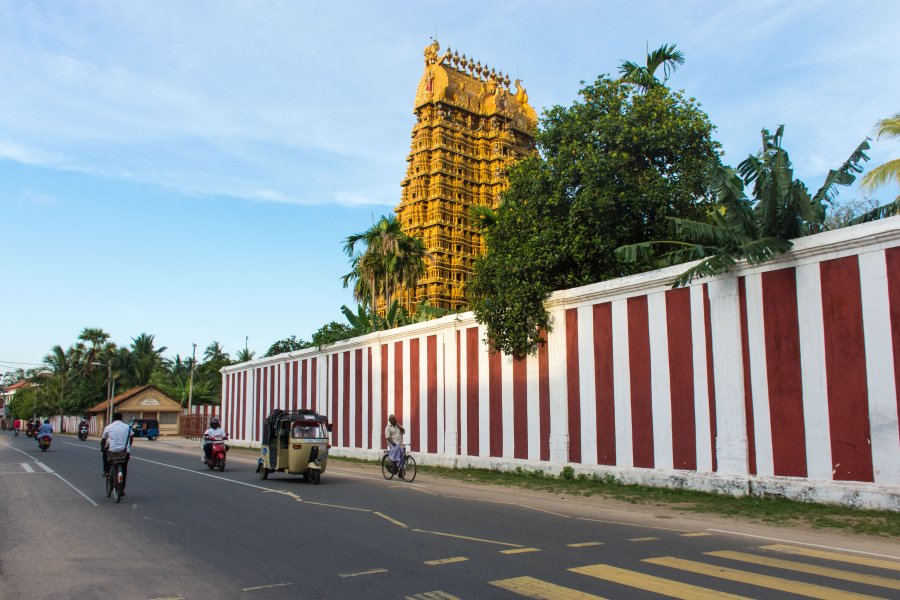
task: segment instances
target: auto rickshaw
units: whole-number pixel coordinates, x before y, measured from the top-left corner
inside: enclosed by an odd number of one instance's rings
[[[149,440],[156,440],[159,436],[159,424],[157,419],[149,418],[147,419],[132,419],[131,426],[134,437],[138,438],[145,437]]]
[[[260,479],[267,480],[269,473],[276,472],[302,476],[306,480],[316,484],[320,482],[321,475],[326,469],[328,452],[330,447],[329,433],[332,428],[326,417],[308,409],[295,412],[287,412],[277,409],[269,414],[264,424],[261,452],[257,469]]]

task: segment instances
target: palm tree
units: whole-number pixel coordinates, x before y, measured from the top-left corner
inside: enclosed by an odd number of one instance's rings
[[[130,367],[128,371],[131,376],[131,383],[136,386],[149,384],[152,373],[158,368],[162,366],[162,353],[167,349],[165,346],[158,349],[154,348],[154,335],[151,334],[141,333],[138,337],[132,338]]]
[[[204,352],[204,360],[207,362],[221,362],[230,360],[230,356],[224,350],[223,346],[217,341],[212,341],[207,347]]]
[[[65,352],[58,344],[51,349],[50,353],[43,358],[43,363],[51,370],[51,381],[53,386],[57,392],[57,409],[61,412],[65,402],[67,387],[74,370],[74,362],[75,354],[72,348]]]
[[[652,52],[647,52],[645,65],[639,65],[630,61],[623,61],[619,68],[622,81],[634,84],[644,91],[660,85],[664,85],[672,73],[686,61],[683,52],[677,50],[675,44],[665,44]],[[654,74],[661,66],[663,70],[663,80],[659,81]]]
[[[624,263],[650,257],[657,246],[673,248],[658,259],[661,264],[672,265],[692,260],[701,261],[674,279],[673,287],[685,286],[696,278],[720,274],[727,271],[739,260],[746,260],[751,264],[760,264],[785,252],[792,247],[791,239],[824,230],[826,207],[837,195],[836,185],[851,185],[862,170],[859,164],[869,159],[865,152],[870,145],[864,140],[839,169],[830,171],[821,188],[811,197],[804,183],[793,178],[793,171],[787,151],[781,145],[784,127],[780,126],[772,136],[765,128],[762,132],[763,149],[756,155],[751,155],[739,165],[737,171],[717,163],[711,168],[710,185],[716,196],[716,204],[705,223],[670,217],[676,234],[681,240],[654,241],[620,247],[615,253]],[[753,198],[747,198],[744,187],[753,184]]]
[[[251,361],[255,355],[255,352],[251,351],[245,348],[239,351],[236,357],[237,362],[240,363]]]
[[[875,168],[864,176],[861,183],[862,187],[873,190],[890,182],[900,183],[900,158],[889,161]],[[900,113],[896,113],[891,117],[879,121],[876,125],[876,140],[885,137],[900,138]],[[900,201],[899,195],[896,201]]]
[[[345,240],[344,251],[351,259],[351,271],[342,277],[344,288],[354,283],[354,299],[364,306],[368,305],[370,312],[374,315],[379,297],[383,299],[386,311],[396,291],[404,286],[412,288],[425,271],[424,260],[430,256],[425,249],[423,240],[403,233],[400,222],[391,214],[383,217],[366,231],[349,236]],[[365,251],[356,251],[359,244],[365,245]]]

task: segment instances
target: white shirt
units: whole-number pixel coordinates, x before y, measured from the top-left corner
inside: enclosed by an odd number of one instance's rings
[[[102,433],[101,439],[108,439],[108,451],[121,451],[126,449],[131,432],[131,428],[126,424],[120,421],[114,421],[105,427]]]
[[[209,427],[203,434],[201,441],[201,445],[203,445],[209,441],[204,438],[208,437],[213,438],[217,436],[222,436],[223,440],[227,438],[224,428],[220,427],[215,429]]]

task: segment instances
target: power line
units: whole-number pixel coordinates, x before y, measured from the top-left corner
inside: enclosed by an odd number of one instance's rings
[[[19,362],[14,361],[0,360],[0,363],[5,364],[20,365],[39,366],[43,366],[43,364],[41,363]]]

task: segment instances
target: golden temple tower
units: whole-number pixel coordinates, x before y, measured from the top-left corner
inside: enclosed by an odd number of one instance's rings
[[[511,163],[534,151],[534,135],[538,119],[519,80],[515,80],[515,89],[511,89],[509,77],[450,49],[441,54],[439,42],[435,41],[424,49],[425,68],[416,93],[414,108],[417,123],[413,126],[407,173],[402,182],[402,198],[395,211],[405,233],[422,238],[432,258],[415,291],[415,303],[427,298],[432,306],[453,310],[465,308],[464,286],[472,272],[475,258],[485,252],[484,244],[469,213],[471,206],[497,207],[501,190],[507,188],[506,169]]]

